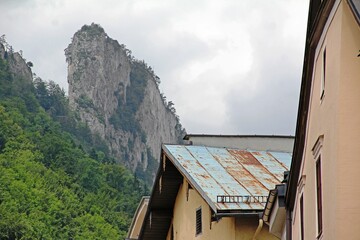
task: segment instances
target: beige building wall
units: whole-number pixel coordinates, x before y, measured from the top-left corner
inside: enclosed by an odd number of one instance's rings
[[[211,222],[211,209],[209,206],[197,191],[191,188],[188,192],[188,199],[187,196],[188,183],[185,178],[180,188],[175,203],[172,225],[168,232],[167,240],[171,240],[172,231],[175,240],[187,240],[191,239],[214,240],[249,240],[253,239],[254,234],[259,224],[257,216],[247,217],[224,217],[217,222],[215,221]],[[196,236],[196,211],[200,206],[202,210],[202,233]],[[275,240],[277,238],[270,234],[266,225],[264,224],[263,228],[257,238],[259,240]]]
[[[174,210],[173,224],[174,238],[175,240],[204,239],[235,239],[235,223],[234,218],[224,218],[217,222],[211,222],[211,210],[208,205],[197,192],[195,189],[189,189],[188,201],[187,198],[187,189],[188,184],[185,178],[183,183],[180,187],[175,203]],[[196,230],[195,232],[196,222],[196,211],[200,206],[202,210],[202,233],[196,236]],[[169,232],[167,239],[171,239],[171,226]]]
[[[304,202],[304,226],[305,234],[304,239],[352,239],[356,236],[360,236],[360,228],[354,228],[353,223],[360,220],[360,189],[357,185],[360,181],[360,162],[357,156],[360,156],[360,106],[360,60],[357,56],[360,48],[360,30],[347,2],[342,0],[337,7],[333,16],[329,18],[331,24],[323,32],[324,37],[320,40],[315,60],[309,112],[303,163],[301,170],[295,206],[293,214],[292,239],[301,239],[300,227],[300,198],[303,194]],[[321,155],[322,181],[323,229],[322,235],[318,237],[317,220],[316,172],[316,162]],[[323,52],[326,47],[326,63],[324,95],[321,99],[323,59]]]
[[[339,108],[338,153],[338,159],[337,170],[338,174],[336,187],[337,197],[336,215],[337,223],[337,233],[338,239],[346,236],[350,239],[360,238],[360,228],[354,228],[350,226],[355,222],[360,220],[360,160],[360,110],[360,57],[357,57],[360,47],[360,28],[348,6],[345,2],[344,7],[344,13],[342,16],[342,29],[341,36],[342,38],[340,78],[342,82],[339,87],[340,91]]]
[[[254,234],[256,231],[259,225],[259,220],[257,216],[242,216],[236,218],[235,236],[236,236],[235,240],[253,240]],[[264,222],[263,224],[260,233],[256,236],[255,240],[277,240],[279,239],[269,232],[269,227]]]

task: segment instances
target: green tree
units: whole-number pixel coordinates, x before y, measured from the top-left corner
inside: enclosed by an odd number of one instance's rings
[[[92,135],[87,126],[77,121],[76,113],[69,110],[68,101],[62,89],[53,82],[46,82],[36,78],[33,85],[27,87],[21,85],[25,80],[10,72],[7,61],[0,58],[0,239],[124,239],[133,213],[144,189],[145,185],[137,179],[123,166],[114,163],[113,159],[108,156],[108,147],[97,137]],[[8,52],[9,57],[13,54]]]

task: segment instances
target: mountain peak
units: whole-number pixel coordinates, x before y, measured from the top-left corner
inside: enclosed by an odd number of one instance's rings
[[[69,100],[71,107],[78,113],[80,118],[90,129],[94,134],[98,134],[110,147],[110,151],[115,159],[125,164],[139,176],[151,181],[155,174],[159,152],[162,143],[180,143],[184,132],[172,104],[166,104],[165,98],[160,92],[158,86],[160,82],[151,68],[143,61],[138,61],[130,55],[130,51],[116,41],[107,36],[103,28],[96,24],[83,26],[74,36],[69,46],[65,51],[68,64]]]
[[[80,30],[75,33],[75,35],[80,35],[78,34],[84,35],[89,37],[93,37],[106,35],[107,36],[104,29],[98,24],[94,23],[91,23],[91,25],[83,25]]]

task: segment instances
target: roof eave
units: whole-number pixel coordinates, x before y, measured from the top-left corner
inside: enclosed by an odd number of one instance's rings
[[[161,151],[159,168],[158,169],[152,190],[151,196],[149,200],[148,207],[141,229],[138,240],[143,239],[149,234],[149,230],[151,235],[157,234],[156,239],[163,237],[162,232],[151,232],[151,223],[150,216],[154,217],[152,213],[159,213],[163,221],[167,222],[161,226],[163,228],[167,226],[170,226],[172,214],[173,206],[175,203],[175,201],[178,190],[175,186],[180,185],[181,180],[180,176],[174,175],[172,177],[169,181],[172,186],[173,190],[175,190],[176,194],[167,194],[166,197],[168,198],[167,201],[170,204],[167,206],[162,206],[162,209],[159,209],[155,202],[160,200],[155,198],[161,198],[161,193],[159,188],[160,178],[163,176],[167,176],[168,172],[163,170],[163,151]],[[150,221],[150,230],[148,228],[148,221]],[[160,195],[158,192],[160,191]],[[149,238],[152,239],[154,238]]]
[[[354,17],[359,25],[360,25],[360,6],[359,2],[357,5],[353,0],[347,0],[347,1],[354,16]]]
[[[293,209],[296,195],[297,185],[304,150],[309,104],[312,81],[312,75],[315,50],[320,37],[335,1],[333,0],[323,1],[319,7],[319,11],[314,15],[311,8],[316,0],[311,0],[309,4],[309,14],[308,18],[306,42],[303,66],[302,81],[301,85],[297,121],[295,138],[293,154],[285,200],[287,208],[291,210]]]
[[[152,189],[152,190],[149,201],[148,206],[141,229],[139,235],[138,239],[142,239],[144,234],[146,222],[146,219],[148,219],[151,211],[151,208],[153,200],[155,193],[155,185],[158,184],[160,176],[160,170],[161,170],[160,166],[159,166],[154,183]],[[160,158],[161,160],[161,155]]]
[[[226,135],[218,134],[220,135],[214,134],[186,134],[183,139],[185,140],[189,140],[192,137],[207,137],[226,138],[230,138],[228,137],[235,138],[287,138],[294,139],[294,136],[290,135],[251,135],[235,135],[237,134],[231,135]]]
[[[234,210],[230,212],[223,212],[225,213],[220,212],[216,214],[215,215],[215,216],[220,218],[223,217],[231,217],[248,216],[259,216],[263,213],[263,209],[256,209],[252,210]]]

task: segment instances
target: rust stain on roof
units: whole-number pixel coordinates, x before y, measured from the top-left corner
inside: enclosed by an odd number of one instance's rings
[[[290,169],[291,153],[285,153],[241,150],[200,146],[164,145],[163,149],[167,152],[170,159],[203,197],[207,201],[219,210],[249,210],[254,209],[263,210],[264,204],[257,202],[245,203],[247,202],[221,203],[217,203],[217,196],[221,195],[240,196],[267,196],[270,189],[274,189],[276,184],[281,183],[283,172]]]
[[[232,149],[227,151],[229,151],[229,152],[243,163],[247,165],[255,165],[260,166],[261,164],[253,156],[250,152],[242,150],[236,150]]]

